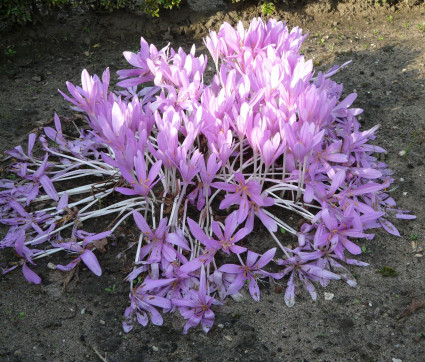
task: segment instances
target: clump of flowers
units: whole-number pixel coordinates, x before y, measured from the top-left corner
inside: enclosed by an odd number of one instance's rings
[[[342,86],[330,79],[341,67],[314,76],[312,61],[308,61],[298,52],[305,37],[299,27],[289,31],[281,21],[254,19],[246,30],[240,22],[235,30],[225,22],[218,33],[212,31],[204,41],[211,55],[216,72],[210,84],[203,81],[208,58],[195,55],[195,47],[188,53],[166,47],[159,50],[142,39],[139,53],[123,52],[133,68],[119,71],[121,91],[109,92],[109,69],[99,78],[82,71],[82,88],[67,82],[68,94],[62,93],[75,109],[85,115],[88,126],[78,129],[79,137],[70,137],[63,134],[60,118],[55,114],[55,127],[45,127],[43,136],[29,135],[27,151],[20,146],[8,152],[12,163],[8,167],[11,177],[0,180],[0,222],[11,226],[0,248],[14,248],[20,260],[4,268],[3,273],[20,266],[26,279],[37,284],[42,280],[31,268],[37,259],[64,250],[75,256],[69,264],[56,266],[59,270],[70,271],[83,262],[96,276],[102,273],[95,253],[99,241],[110,237],[125,219],[133,220],[141,234],[134,244],[135,256],[133,269],[126,279],[130,284],[130,305],[125,312],[124,330],[130,332],[135,321],[143,325],[163,323],[161,312],[179,312],[187,321],[184,332],[200,323],[207,333],[214,321],[213,306],[223,303],[228,296],[238,299],[245,284],[254,300],[260,300],[259,280],[265,278],[287,284],[284,299],[288,306],[295,304],[295,289],[303,284],[315,301],[317,282],[325,286],[333,279],[345,279],[352,287],[357,283],[344,264],[367,265],[351,257],[362,253],[355,239],[374,237],[368,230],[381,227],[397,236],[397,230],[387,217],[410,219],[415,217],[397,208],[394,200],[385,191],[393,181],[388,167],[374,156],[386,151],[373,143],[378,126],[362,131],[356,118],[363,110],[351,107],[357,95],[353,93],[341,100]],[[246,237],[259,224],[276,246],[261,254],[255,251],[263,246],[247,241]],[[109,228],[92,233],[82,229],[85,220],[105,217],[110,214],[114,216]],[[37,140],[45,154],[37,158],[32,151]],[[288,214],[298,216],[298,226],[288,221]],[[295,235],[297,242],[288,242],[288,234]]]

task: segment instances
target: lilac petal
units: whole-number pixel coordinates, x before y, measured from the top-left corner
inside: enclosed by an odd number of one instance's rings
[[[312,300],[316,301],[317,297],[317,294],[314,286],[307,277],[303,277],[303,281],[306,288],[310,294],[312,298]]]
[[[209,239],[201,228],[196,222],[189,218],[187,218],[187,222],[189,226],[190,230],[192,234],[196,239],[202,243],[206,243],[204,242]]]
[[[152,230],[151,229],[147,223],[145,219],[139,212],[135,211],[133,211],[133,216],[137,225],[142,232],[149,238],[150,238],[152,234]]]
[[[230,251],[231,251],[235,254],[240,254],[246,251],[247,249],[247,248],[236,245],[233,245],[229,247]]]
[[[276,252],[276,247],[269,250],[262,255],[256,264],[257,268],[260,269],[262,268],[270,262],[273,258]]]
[[[340,170],[334,177],[331,184],[329,191],[329,195],[333,195],[341,185],[345,179],[346,175],[344,170]]]
[[[381,218],[379,220],[382,226],[385,230],[391,234],[396,236],[400,236],[400,235],[397,229],[392,223],[385,219]]]
[[[60,264],[56,265],[56,269],[66,272],[71,270],[75,268],[79,263],[81,259],[82,258],[78,257],[65,266],[61,265]]]
[[[116,187],[115,190],[116,191],[124,195],[131,196],[140,194],[138,192],[133,189],[122,187]]]
[[[275,221],[265,213],[264,212],[261,208],[259,208],[256,213],[259,218],[263,224],[268,230],[272,232],[276,232],[277,230],[277,225]]]
[[[245,195],[241,198],[238,216],[238,223],[240,224],[247,218],[249,210],[249,203],[246,196]]]
[[[100,276],[102,273],[102,271],[98,261],[94,253],[90,250],[86,249],[81,255],[81,258],[86,265],[95,275]]]
[[[359,246],[348,239],[344,239],[342,243],[347,251],[354,255],[360,255],[361,253],[361,249]]]
[[[321,212],[322,219],[329,231],[332,231],[338,227],[338,223],[336,218],[331,216],[328,209],[326,208]]]
[[[211,186],[220,190],[231,192],[235,192],[237,187],[236,185],[223,182],[215,182],[211,184]]]
[[[239,273],[237,276],[228,288],[227,290],[227,294],[230,295],[237,293],[244,285],[245,281],[245,279],[242,273]]]
[[[94,241],[100,240],[108,237],[111,235],[112,231],[108,230],[100,233],[88,236],[85,238],[84,239],[83,247],[90,243]]]
[[[224,236],[221,228],[219,224],[214,220],[212,220],[211,227],[213,231],[213,232],[216,236],[216,237],[220,239],[224,239]]]
[[[145,312],[137,311],[136,314],[137,319],[138,323],[145,327],[148,324],[149,320],[147,314]]]
[[[31,133],[28,138],[28,156],[32,157],[32,150],[34,146],[36,138],[36,135],[33,133]]]
[[[243,267],[239,265],[233,264],[223,264],[218,270],[221,272],[237,274],[240,273]]]
[[[64,192],[59,200],[56,210],[58,211],[62,210],[66,207],[68,206],[68,194],[65,192]]]
[[[151,322],[155,325],[160,326],[163,324],[163,319],[161,315],[156,309],[152,307],[153,308],[149,308]],[[171,302],[170,304],[170,309],[171,307]]]
[[[189,318],[189,319],[185,326],[184,327],[183,333],[186,334],[187,334],[188,330],[189,329],[198,325],[200,322],[202,318],[202,314],[200,313],[199,315],[195,313]]]
[[[36,284],[40,284],[42,280],[41,279],[37,274],[28,267],[26,263],[24,263],[22,267],[22,270],[25,278],[30,282]]]
[[[168,299],[163,297],[153,296],[146,296],[147,298],[148,303],[165,309],[170,309],[171,307],[171,301]]]
[[[259,256],[260,255],[256,253],[249,250],[248,251],[246,263],[247,266],[252,267],[255,263],[257,259]]]
[[[240,195],[235,193],[236,194],[229,194],[225,196],[225,197],[220,204],[219,208],[222,209],[224,209],[234,204],[239,204],[241,201],[241,197]]]
[[[229,215],[228,215],[225,221],[225,233],[224,233],[226,238],[230,239],[232,235],[236,229],[238,225],[237,221],[238,215],[239,214],[235,211],[234,211]],[[237,240],[233,241],[236,242],[237,242]],[[244,237],[243,235],[242,238]]]
[[[248,284],[249,290],[251,295],[255,301],[259,301],[260,299],[260,291],[257,283],[255,279],[254,278],[250,278]]]
[[[284,299],[287,306],[290,307],[294,306],[295,302],[295,285],[293,280],[294,278],[294,273],[292,273],[289,281],[288,282],[287,287],[285,293]]]
[[[58,201],[59,199],[59,197],[55,189],[51,180],[46,175],[42,175],[39,180],[43,188],[47,195],[49,195],[53,200]]]
[[[186,250],[190,250],[187,242],[183,235],[178,235],[177,232],[175,233],[171,233],[167,234],[166,239],[166,241],[170,243],[178,246]]]
[[[203,257],[205,257],[201,255],[201,256],[191,260],[180,267],[180,271],[187,274],[199,269],[203,264]]]
[[[228,237],[234,243],[236,243],[244,238],[245,238],[245,236],[249,234],[248,229],[244,228],[243,228],[239,230],[238,231],[232,238],[230,233]]]
[[[207,290],[206,279],[206,274],[204,265],[202,265],[201,268],[200,282],[198,291],[198,295],[202,298],[206,295]]]

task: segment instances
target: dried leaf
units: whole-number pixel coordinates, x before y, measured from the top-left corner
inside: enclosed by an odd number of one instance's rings
[[[407,308],[407,309],[402,312],[398,318],[399,319],[401,319],[409,315],[414,313],[417,309],[421,308],[424,304],[424,302],[417,299],[413,299],[412,301]]]
[[[107,238],[103,238],[103,239],[93,241],[93,243],[98,251],[103,254],[104,253],[106,252],[105,246],[108,244]]]
[[[93,48],[97,48],[100,47],[100,43],[96,43],[98,44],[93,45]]]

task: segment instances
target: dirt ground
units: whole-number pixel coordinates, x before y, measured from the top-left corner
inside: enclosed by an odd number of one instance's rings
[[[54,280],[54,272],[45,267],[50,260],[41,260],[35,270],[43,277],[43,283],[37,286],[28,284],[19,271],[0,277],[0,360],[9,361],[248,361],[425,361],[425,307],[418,308],[425,300],[425,228],[423,222],[425,214],[425,164],[425,30],[417,25],[425,22],[425,6],[422,1],[401,1],[397,8],[383,2],[351,1],[319,1],[306,6],[289,7],[282,4],[273,16],[310,33],[302,49],[307,58],[313,58],[318,71],[352,60],[350,65],[333,78],[344,84],[345,95],[356,91],[359,95],[354,105],[365,110],[361,120],[364,130],[381,123],[376,143],[387,149],[386,161],[395,172],[393,196],[401,208],[410,209],[418,218],[412,221],[393,220],[402,237],[394,237],[380,230],[374,240],[361,242],[366,251],[360,259],[370,264],[367,268],[351,267],[359,285],[353,289],[343,282],[332,282],[326,289],[320,288],[318,301],[314,303],[303,290],[293,308],[286,307],[280,289],[267,284],[262,285],[261,301],[257,303],[248,297],[242,303],[230,302],[217,310],[215,327],[207,335],[199,328],[192,330],[185,337],[182,333],[182,319],[167,314],[163,327],[137,327],[127,335],[122,330],[122,316],[128,303],[128,285],[122,281],[133,256],[131,251],[116,259],[132,240],[122,237],[99,258],[104,273],[99,279],[86,269],[80,269],[79,282],[70,285],[64,294]],[[194,41],[197,51],[207,53],[201,41],[209,29],[217,30],[224,20],[234,24],[240,20],[247,24],[253,17],[261,15],[261,7],[246,3],[231,5],[225,10],[210,14],[197,13],[185,8],[162,14],[159,19],[123,12],[110,13],[62,14],[46,22],[0,34],[0,153],[20,143],[29,132],[52,121],[53,114],[70,115],[69,106],[56,89],[66,90],[65,81],[80,84],[81,69],[100,74],[108,65],[113,73],[124,66],[123,50],[138,50],[140,35],[159,47],[167,44],[188,49]],[[386,277],[380,273],[382,267],[395,268],[397,276]],[[258,244],[272,242],[264,239],[260,229],[254,237]],[[0,263],[5,262],[9,254],[1,251]],[[324,299],[324,292],[335,294],[331,300]],[[403,150],[408,152],[404,157],[398,154]]]

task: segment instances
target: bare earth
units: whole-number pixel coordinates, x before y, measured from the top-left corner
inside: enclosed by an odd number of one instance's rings
[[[257,303],[248,297],[241,303],[231,302],[217,310],[215,327],[206,335],[199,327],[182,336],[182,320],[176,315],[167,315],[163,327],[138,327],[127,335],[122,330],[122,315],[128,303],[128,285],[122,281],[133,258],[133,249],[116,258],[134,240],[132,234],[123,235],[99,258],[104,273],[99,279],[86,269],[80,269],[78,282],[72,282],[65,293],[55,280],[57,274],[45,267],[50,260],[41,260],[35,270],[43,277],[43,284],[36,286],[28,284],[18,270],[0,278],[0,360],[9,361],[154,361],[272,361],[276,360],[295,361],[425,361],[425,307],[420,307],[425,301],[425,231],[423,223],[425,212],[425,164],[425,32],[417,26],[425,21],[425,7],[422,1],[404,1],[397,9],[381,2],[376,6],[367,1],[351,0],[345,2],[323,1],[304,7],[280,7],[274,16],[310,33],[302,49],[307,58],[313,58],[318,71],[352,59],[352,63],[334,78],[344,83],[345,95],[356,91],[359,95],[354,105],[365,110],[360,119],[365,130],[381,123],[376,143],[389,151],[385,160],[395,172],[395,189],[392,194],[402,208],[411,210],[418,218],[408,222],[393,220],[402,237],[394,237],[382,231],[371,241],[360,241],[366,251],[360,259],[370,264],[367,268],[349,268],[357,276],[358,286],[353,289],[343,282],[332,282],[326,289],[320,288],[318,302],[313,302],[303,290],[293,308],[286,307],[280,287],[267,284],[262,285],[261,301]],[[99,75],[108,65],[112,73],[125,67],[122,51],[138,49],[140,35],[158,46],[170,45],[187,49],[195,42],[198,52],[207,52],[201,41],[209,29],[217,30],[224,20],[234,24],[241,19],[246,26],[253,17],[262,15],[260,7],[247,4],[240,4],[212,14],[200,14],[187,9],[163,13],[159,19],[123,12],[111,14],[62,14],[41,24],[0,34],[0,153],[22,142],[29,132],[52,121],[53,114],[73,116],[57,89],[66,89],[65,81],[79,84],[82,68]],[[259,229],[252,238],[262,252],[273,244]],[[385,278],[379,271],[384,266],[394,268],[398,275]],[[12,253],[1,251],[0,263],[5,262]],[[335,294],[331,301],[324,298],[324,292]],[[408,149],[407,156],[400,157],[398,152]],[[11,48],[16,54],[4,54]]]

